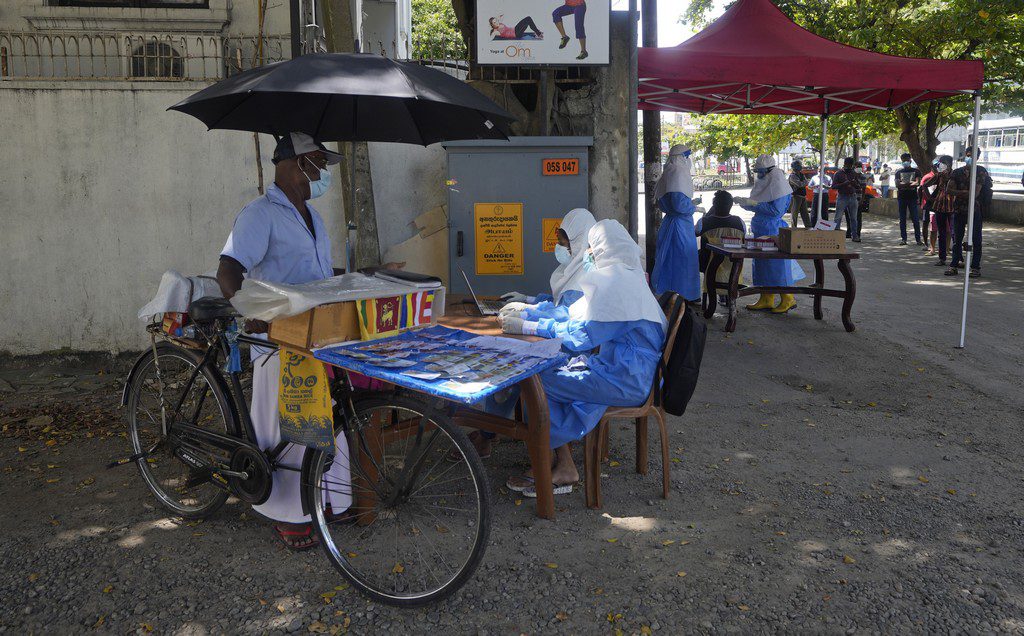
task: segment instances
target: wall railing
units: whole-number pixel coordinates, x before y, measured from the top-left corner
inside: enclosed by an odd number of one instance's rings
[[[240,71],[289,58],[289,35],[227,35],[216,33],[195,33],[75,32],[71,31],[27,32],[0,31],[0,80],[117,80],[169,82],[180,81],[211,81],[230,76]]]

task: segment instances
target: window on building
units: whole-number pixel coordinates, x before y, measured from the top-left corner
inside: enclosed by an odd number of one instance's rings
[[[169,44],[155,41],[143,44],[134,49],[131,58],[131,75],[135,77],[156,78],[184,78],[184,68],[182,56]]]
[[[59,7],[92,7],[135,8],[208,8],[208,0],[48,0],[47,5]]]

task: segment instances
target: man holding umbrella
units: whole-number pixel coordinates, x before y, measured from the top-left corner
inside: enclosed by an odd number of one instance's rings
[[[344,271],[332,268],[330,239],[322,218],[308,201],[323,195],[331,184],[331,174],[326,168],[341,161],[341,155],[330,151],[310,136],[302,133],[290,133],[281,137],[274,151],[275,177],[265,194],[246,205],[237,216],[221,254],[217,278],[224,296],[230,298],[241,288],[244,272],[253,278],[271,282],[298,284],[325,279]],[[289,548],[300,550],[314,547],[317,541],[301,505],[299,472],[295,470],[273,471],[273,487],[269,500],[253,509],[276,522],[275,533]],[[265,450],[275,447],[280,441],[277,400],[280,364],[276,351],[252,347],[253,372],[251,414],[258,445]],[[293,445],[280,456],[283,465],[301,468],[302,448]],[[349,480],[347,462],[335,462],[335,477],[341,484]],[[247,321],[246,328],[250,333],[266,333],[269,325],[261,321]],[[347,448],[341,448],[337,457],[348,458]],[[343,436],[338,443],[345,444]]]

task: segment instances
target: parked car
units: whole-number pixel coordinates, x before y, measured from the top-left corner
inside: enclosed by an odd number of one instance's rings
[[[728,174],[735,174],[739,173],[739,166],[737,165],[725,163],[720,163],[717,167],[717,172],[719,176],[724,176]]]
[[[878,191],[875,186],[868,184],[865,189],[865,195],[860,203],[862,210],[867,210],[871,198],[880,196]],[[813,212],[814,206],[816,192],[816,188],[807,187],[806,199]],[[828,209],[834,209],[837,197],[837,190],[830,187],[828,193]],[[819,172],[815,169],[806,168],[801,172],[810,177],[816,176]],[[835,167],[827,167],[824,171],[831,181],[831,179],[837,170]]]

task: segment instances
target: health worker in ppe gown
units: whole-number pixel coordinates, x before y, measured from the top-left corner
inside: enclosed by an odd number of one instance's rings
[[[621,224],[611,219],[597,222],[589,232],[589,243],[594,261],[594,269],[584,274],[579,281],[584,296],[569,307],[569,320],[560,323],[550,319],[518,322],[516,332],[562,338],[564,350],[579,354],[562,366],[542,372],[540,376],[547,397],[551,420],[550,431],[551,445],[555,450],[555,463],[552,474],[556,494],[568,494],[579,477],[568,443],[581,439],[595,427],[609,406],[635,406],[643,403],[650,391],[666,334],[667,321],[657,301],[646,283],[638,246]],[[530,473],[522,477],[512,477],[506,482],[509,488],[531,497],[536,495]]]
[[[735,199],[741,206],[754,212],[750,227],[754,237],[776,237],[781,228],[789,227],[784,218],[789,208],[792,190],[786,174],[777,168],[774,158],[763,153],[755,160],[754,171],[757,177],[749,198]],[[792,286],[795,282],[804,278],[805,274],[795,261],[778,259],[755,259],[753,263],[753,285],[758,286]],[[796,302],[792,294],[781,294],[779,304],[774,304],[774,294],[762,294],[757,302],[746,307],[751,310],[770,310],[774,313],[785,313],[796,307]]]
[[[550,276],[551,295],[539,295],[528,302],[509,302],[501,309],[500,318],[512,317],[536,321],[542,318],[549,318],[561,321],[568,320],[568,307],[583,295],[579,282],[585,270],[585,257],[587,257],[588,233],[597,222],[589,210],[577,207],[566,214],[557,231],[557,241],[554,254],[559,264]]]
[[[693,217],[696,208],[692,199],[694,190],[691,172],[690,148],[677,144],[670,149],[669,157],[662,174],[655,186],[654,199],[665,215],[657,234],[656,260],[651,277],[652,286],[656,295],[671,290],[689,301],[696,301],[701,299],[698,250]]]

